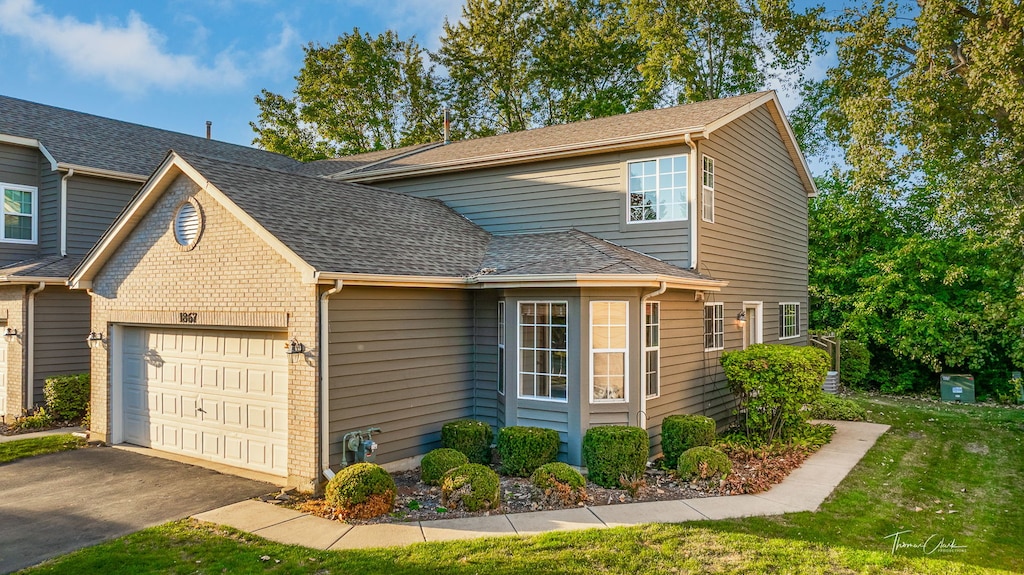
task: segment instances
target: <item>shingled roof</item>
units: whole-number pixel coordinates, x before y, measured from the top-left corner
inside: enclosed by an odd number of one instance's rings
[[[62,281],[69,276],[81,260],[81,257],[63,256],[44,256],[44,257],[16,262],[0,268],[0,282],[56,281]]]
[[[0,96],[0,134],[38,140],[60,165],[98,169],[136,176],[142,180],[158,166],[170,149],[200,154],[238,163],[282,169],[296,169],[303,164],[291,158],[262,150],[121,121],[4,96]]]

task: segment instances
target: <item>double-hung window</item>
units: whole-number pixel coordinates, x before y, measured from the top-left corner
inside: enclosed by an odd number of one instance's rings
[[[660,396],[660,302],[646,302],[645,307],[644,363],[645,377],[645,391],[648,398]]]
[[[497,320],[498,326],[497,341],[497,390],[499,394],[505,394],[505,301],[498,301]]]
[[[687,155],[674,156],[633,162],[628,162],[629,222],[673,221],[686,220],[688,216],[687,175]]]
[[[598,402],[611,401],[623,401],[627,400],[628,346],[628,301],[594,301],[590,303],[591,329],[591,380],[592,401]]]
[[[715,199],[715,163],[714,159],[705,155],[702,158],[702,220],[713,224],[715,220],[715,211],[714,207]]]
[[[795,302],[784,302],[779,304],[779,339],[786,339],[798,337],[800,334],[800,304]]]
[[[724,349],[724,303],[706,303],[704,309],[704,341],[705,351],[714,351]]]
[[[0,241],[15,243],[36,243],[38,200],[38,193],[35,187],[11,184],[0,184],[3,193],[2,204],[2,218],[0,218]]]
[[[519,367],[518,371],[519,383],[519,396],[522,398],[567,401],[567,302],[519,302]]]

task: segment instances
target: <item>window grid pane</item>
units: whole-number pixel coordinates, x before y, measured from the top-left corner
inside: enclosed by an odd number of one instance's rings
[[[627,323],[628,303],[623,301],[605,301],[603,302],[591,302],[591,348],[592,370],[592,393],[594,401],[611,400],[623,400],[626,396],[626,355],[628,351],[628,328]]]
[[[688,218],[687,183],[687,168],[686,155],[654,160],[628,163],[629,221],[665,221],[684,220]]]
[[[0,203],[0,213],[2,217],[0,224],[2,228],[2,239],[33,241],[34,217],[33,209],[35,189],[16,189],[0,184],[3,188],[2,203]]]
[[[498,347],[497,368],[497,391],[501,394],[505,394],[505,377],[504,373],[505,367],[505,302],[498,302],[498,308],[497,313],[498,317],[497,336]]]
[[[780,305],[780,338],[789,338],[799,336],[799,304],[795,303],[784,303]]]
[[[645,357],[644,372],[645,392],[648,397],[660,395],[660,304],[656,302],[647,302],[645,306],[645,336],[644,349]]]
[[[704,332],[705,350],[710,351],[724,349],[724,304],[720,303],[705,304],[704,315]]]
[[[520,303],[520,326],[519,330],[520,362],[519,372],[520,388],[520,396],[550,399],[567,399],[567,339],[566,335],[567,313],[567,303],[538,302],[536,303]]]

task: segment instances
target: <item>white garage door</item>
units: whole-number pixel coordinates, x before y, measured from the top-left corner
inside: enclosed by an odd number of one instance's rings
[[[131,327],[122,329],[123,430],[125,442],[278,475],[287,475],[287,359],[284,334],[250,332]]]

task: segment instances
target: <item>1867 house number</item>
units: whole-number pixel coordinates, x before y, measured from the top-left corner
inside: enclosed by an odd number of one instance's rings
[[[179,317],[179,323],[193,324],[197,323],[198,313],[196,312],[180,312]]]

